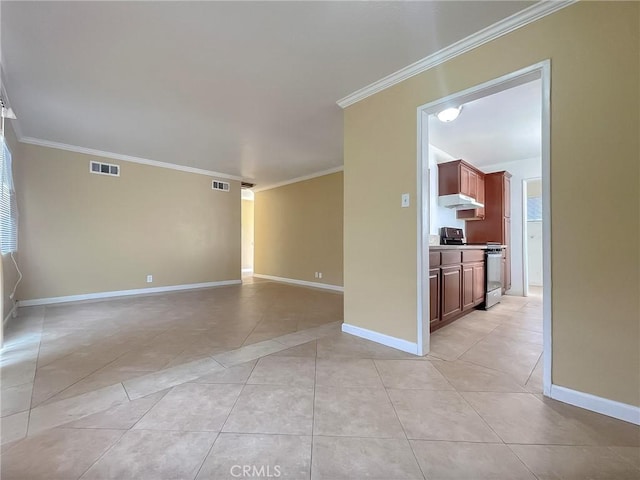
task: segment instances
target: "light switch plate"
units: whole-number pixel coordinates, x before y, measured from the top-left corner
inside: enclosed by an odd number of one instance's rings
[[[401,197],[401,207],[404,208],[409,207],[410,205],[410,194],[408,193],[403,193]]]

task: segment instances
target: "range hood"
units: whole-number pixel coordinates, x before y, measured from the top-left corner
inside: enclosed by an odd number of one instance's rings
[[[481,203],[480,203],[473,198],[469,196],[459,193],[457,194],[444,195],[438,197],[438,202],[440,206],[456,210],[466,210],[479,208],[483,208],[485,206]]]

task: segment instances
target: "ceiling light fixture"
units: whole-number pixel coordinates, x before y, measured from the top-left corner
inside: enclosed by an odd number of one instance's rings
[[[457,107],[452,107],[441,111],[436,114],[437,118],[442,122],[450,122],[456,119],[459,115],[462,109],[462,105]]]

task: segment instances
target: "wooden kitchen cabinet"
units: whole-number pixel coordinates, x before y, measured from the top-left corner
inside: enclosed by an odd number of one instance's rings
[[[474,293],[473,289],[474,285],[473,272],[473,266],[468,264],[462,264],[462,280],[461,284],[462,288],[462,310],[466,311],[474,307]]]
[[[457,218],[463,220],[483,220],[485,217],[485,207],[465,210],[458,210],[456,214]],[[475,181],[475,194],[473,197],[480,203],[485,204],[485,185],[484,174],[479,172],[474,174],[473,178]]]
[[[484,176],[484,174],[471,165],[461,160],[454,161],[438,164],[438,196],[457,194],[463,194],[476,199],[479,193],[480,184],[478,178]]]
[[[462,278],[462,266],[460,265],[441,267],[441,322],[446,322],[457,315],[462,312],[462,298],[461,294]]]
[[[511,236],[510,232],[511,226],[510,173],[506,171],[484,174],[484,189],[485,199],[484,218],[479,221],[469,221],[465,223],[465,231],[467,242],[472,243],[481,243],[492,242],[501,244],[506,246],[503,258],[503,293],[511,288]]]
[[[486,258],[484,249],[463,247],[458,248],[444,247],[431,247],[429,254],[429,285],[430,307],[430,331],[432,332],[445,325],[468,313],[474,308],[484,303],[485,299],[485,266]]]
[[[440,268],[429,269],[429,281],[430,315],[430,325],[432,327],[440,321]]]
[[[473,272],[473,306],[477,306],[485,301],[485,295],[486,291],[485,282],[485,263],[477,263],[472,266]]]

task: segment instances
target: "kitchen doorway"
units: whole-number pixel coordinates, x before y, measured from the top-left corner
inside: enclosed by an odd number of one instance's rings
[[[418,183],[417,187],[418,221],[418,263],[417,267],[418,287],[418,313],[417,317],[418,343],[418,354],[423,355],[430,351],[430,305],[433,305],[429,292],[430,283],[429,270],[429,242],[434,240],[430,219],[433,208],[433,196],[429,194],[434,187],[433,178],[430,174],[430,140],[429,117],[449,108],[457,108],[464,104],[538,80],[541,91],[541,167],[542,191],[540,196],[542,213],[542,287],[543,295],[542,318],[543,332],[542,375],[543,393],[549,396],[551,385],[551,311],[550,278],[551,274],[550,207],[550,60],[542,62],[471,88],[418,107]],[[523,254],[523,259],[519,262],[525,270]],[[516,183],[521,189],[521,181]],[[526,287],[528,292],[528,277]]]
[[[543,280],[543,229],[542,206],[542,178],[523,179],[523,275],[524,296],[542,296]]]

